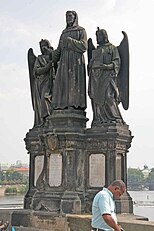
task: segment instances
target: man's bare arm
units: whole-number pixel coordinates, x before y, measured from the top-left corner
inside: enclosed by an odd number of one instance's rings
[[[115,230],[116,231],[120,231],[120,226],[116,224],[116,223],[113,218],[112,218],[110,214],[104,214],[102,215],[104,220],[107,224],[109,226]]]

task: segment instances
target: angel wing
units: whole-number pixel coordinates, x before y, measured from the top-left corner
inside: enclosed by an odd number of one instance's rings
[[[118,76],[118,86],[120,95],[120,99],[123,107],[126,111],[127,110],[129,106],[129,47],[128,38],[127,34],[123,31],[122,32],[124,36],[124,37],[119,46],[117,47],[118,49],[121,60],[121,65],[120,70]]]
[[[30,83],[31,95],[33,110],[34,108],[34,89],[33,91],[34,83],[34,78],[33,71],[34,65],[36,58],[36,57],[34,53],[32,48],[31,47],[28,51],[28,56],[27,54],[28,58],[28,63],[29,73]]]

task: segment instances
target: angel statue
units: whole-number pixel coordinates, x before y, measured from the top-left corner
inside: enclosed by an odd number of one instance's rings
[[[122,32],[124,36],[123,40],[118,47],[114,46],[109,42],[107,32],[103,29],[98,28],[96,32],[97,48],[93,45],[92,38],[88,39],[88,70],[89,80],[88,93],[91,100],[93,115],[92,127],[102,126],[106,123],[118,123],[123,124],[125,123],[122,117],[118,106],[120,102],[121,102],[124,109],[127,110],[129,105],[129,56],[128,39],[126,33]]]
[[[51,46],[49,41],[45,39],[43,39],[39,42],[41,53],[37,58],[34,53],[32,48],[31,47],[28,51],[28,64],[29,68],[30,84],[31,92],[32,104],[34,112],[34,127],[39,127],[43,125],[44,125],[46,117],[51,114],[52,107],[51,105],[52,101],[52,94],[54,75],[54,65],[52,61],[52,57],[53,49]]]

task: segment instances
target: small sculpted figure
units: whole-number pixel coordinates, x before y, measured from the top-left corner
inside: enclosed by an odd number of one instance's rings
[[[53,69],[52,55],[53,49],[50,44],[48,40],[44,39],[43,39],[39,42],[40,46],[41,54],[36,57],[33,52],[32,48],[29,49],[28,54],[29,73],[30,79],[31,93],[33,109],[35,114],[34,117],[34,127],[39,127],[43,125],[47,116],[50,115],[51,111],[52,91],[53,87],[54,67]]]
[[[106,123],[118,123],[123,124],[124,122],[122,117],[118,106],[121,101],[124,109],[128,109],[128,85],[129,69],[128,71],[129,64],[129,60],[128,43],[127,36],[125,32],[123,32],[124,38],[119,47],[114,46],[109,42],[107,32],[103,29],[98,29],[96,32],[96,37],[98,45],[96,49],[93,44],[91,39],[88,40],[88,70],[89,80],[88,93],[91,100],[92,107],[93,113],[93,117],[92,126],[98,126],[102,125],[102,126]]]
[[[58,67],[55,79],[55,82],[53,94],[53,109],[66,109],[71,108],[84,110],[86,107],[86,79],[85,62],[83,54],[87,48],[87,37],[86,32],[84,28],[78,25],[78,14],[74,11],[66,11],[66,28],[62,32],[57,50],[54,51],[54,61],[58,61]]]

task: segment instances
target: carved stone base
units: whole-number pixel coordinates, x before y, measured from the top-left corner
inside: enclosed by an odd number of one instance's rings
[[[86,122],[89,120],[86,118],[86,114],[84,111],[80,110],[76,110],[71,108],[71,109],[58,110],[54,110],[52,114],[47,118],[46,126],[49,130],[51,129],[57,132],[69,132],[67,131],[76,132],[83,132],[83,130],[86,126]]]
[[[30,156],[30,179],[29,190],[25,198],[25,208],[29,209],[49,211],[54,211],[64,213],[80,213],[91,212],[91,206],[93,198],[98,191],[104,186],[108,186],[114,179],[122,179],[127,185],[127,152],[130,147],[132,138],[131,133],[127,125],[107,124],[103,127],[86,129],[86,121],[87,121],[84,111],[70,109],[65,111],[57,110],[47,119],[46,126],[38,128],[34,128],[30,130],[25,139],[27,149]],[[118,212],[132,213],[132,201],[128,194],[123,199],[122,203],[117,201]]]
[[[57,213],[60,213],[60,206],[61,200],[63,193],[57,192],[49,192],[49,189],[48,192],[38,192],[40,191],[35,192],[30,198],[31,189],[30,192],[27,193],[25,197],[24,206],[25,209],[31,209],[37,211],[45,211]]]
[[[67,191],[67,193],[66,191],[61,199],[61,212],[64,213],[76,214],[80,214],[81,212],[81,201],[78,195],[76,194],[78,193],[70,192]]]

